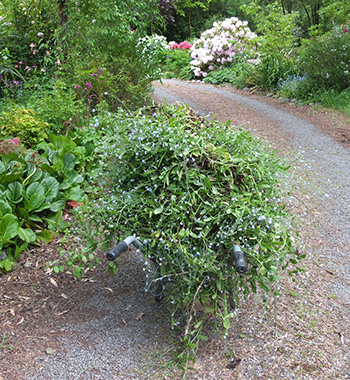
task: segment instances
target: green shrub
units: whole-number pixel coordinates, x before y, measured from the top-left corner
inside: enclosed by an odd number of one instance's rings
[[[286,55],[282,50],[281,52],[277,53],[263,54],[258,65],[256,65],[255,70],[252,75],[252,82],[257,86],[262,87],[269,90],[276,90],[280,81],[285,79],[296,74],[293,61],[288,52]]]
[[[73,86],[61,79],[56,79],[51,82],[51,87],[44,91],[35,98],[35,102],[32,106],[40,117],[51,125],[49,133],[59,133],[66,132],[69,127],[73,125],[79,125],[80,123],[79,115],[83,112],[79,108],[81,104],[77,101]]]
[[[149,89],[149,85],[152,79],[147,74],[147,69],[141,62],[136,55],[133,62],[127,59],[116,59],[115,63],[111,62],[99,65],[97,62],[90,62],[88,66],[80,66],[75,75],[74,82],[74,89],[78,100],[85,109],[85,113],[91,116],[96,112],[98,108],[103,111],[115,111],[121,107],[128,109],[134,109],[144,105],[146,100],[150,97]]]
[[[254,70],[254,65],[249,63],[243,62],[235,64],[231,67],[209,72],[207,76],[205,77],[204,82],[214,84],[221,84],[226,83],[231,84],[238,88],[242,88],[250,85],[250,79],[252,74]]]
[[[294,75],[290,75],[283,79],[281,78],[278,83],[277,90],[279,95],[285,98],[289,98],[293,99],[294,98],[300,100],[313,99],[313,95],[312,90],[310,83],[307,79],[307,76]]]
[[[255,86],[262,87],[271,90],[275,90],[280,80],[283,80],[290,76],[295,74],[294,63],[294,51],[297,41],[293,32],[296,27],[296,14],[286,14],[281,4],[275,2],[265,6],[261,5],[256,0],[247,5],[242,7],[254,20],[256,30],[259,35],[258,39],[258,50],[260,59],[252,76],[252,80]]]
[[[167,52],[166,61],[164,67],[165,75],[168,79],[174,77],[180,79],[192,79],[193,75],[190,65],[191,59],[190,50],[176,49],[170,50]]]
[[[219,319],[219,323],[226,331],[230,326],[230,320],[233,315],[228,308],[233,293],[236,300],[259,287],[268,292],[289,260],[294,260],[289,218],[280,197],[281,191],[277,184],[283,168],[278,158],[271,152],[266,151],[248,132],[237,130],[230,126],[208,121],[197,117],[193,111],[185,107],[178,108],[166,106],[158,110],[152,109],[136,114],[119,114],[103,133],[99,132],[95,152],[96,167],[90,181],[96,184],[99,196],[84,208],[80,206],[73,236],[85,236],[83,254],[78,257],[76,251],[68,254],[68,264],[79,276],[99,242],[103,242],[102,248],[107,249],[115,239],[121,239],[134,234],[144,243],[146,260],[154,256],[160,264],[160,275],[163,280],[172,280],[167,290],[172,312],[171,317],[174,327],[187,318],[184,348],[195,351],[199,339],[207,339],[201,335],[204,320],[214,313]],[[231,254],[234,244],[239,244],[245,253],[249,268],[243,276],[238,275],[232,263]],[[158,277],[149,266],[149,283]],[[202,308],[197,309],[197,304],[201,304]]]
[[[0,136],[3,138],[10,137],[19,138],[24,146],[29,147],[43,141],[48,137],[47,133],[51,126],[48,123],[37,117],[36,113],[31,109],[27,109],[19,107],[14,107],[8,112],[3,112],[0,118]]]
[[[301,48],[299,52],[300,56],[298,62],[298,71],[306,75],[310,84],[315,90],[320,89],[333,89],[340,91],[350,87],[350,32],[344,27],[339,26],[327,34],[313,38],[309,40],[304,40]]]

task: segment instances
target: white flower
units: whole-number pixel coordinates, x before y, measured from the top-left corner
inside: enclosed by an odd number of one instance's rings
[[[39,37],[43,37],[44,34],[42,32],[38,32],[40,33],[37,33],[38,38]]]

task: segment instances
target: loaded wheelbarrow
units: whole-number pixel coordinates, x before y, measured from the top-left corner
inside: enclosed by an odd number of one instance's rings
[[[135,236],[129,236],[122,241],[121,241],[111,250],[105,255],[109,261],[113,261],[117,259],[120,255],[128,251],[130,245],[132,245],[136,248],[143,254],[145,247]],[[156,301],[160,302],[163,297],[165,289],[165,284],[161,275],[160,268],[160,261],[153,256],[150,256],[150,258],[155,265],[156,269],[154,280],[155,284],[155,289],[153,295]],[[244,255],[239,245],[234,244],[233,248],[231,252],[231,263],[235,266],[236,270],[239,274],[243,274],[247,271],[247,267]],[[230,304],[232,308],[235,308],[235,303],[232,292],[230,292]]]

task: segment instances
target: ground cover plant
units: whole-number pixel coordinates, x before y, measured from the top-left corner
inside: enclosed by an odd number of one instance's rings
[[[179,364],[185,366],[189,358],[194,359],[199,340],[208,338],[201,332],[205,321],[210,315],[224,331],[229,329],[234,312],[229,306],[259,287],[268,292],[272,290],[271,286],[279,277],[280,270],[291,260],[295,262],[292,244],[293,239],[289,216],[284,207],[278,182],[285,168],[274,154],[265,150],[248,132],[236,130],[231,126],[205,120],[186,107],[165,106],[158,109],[146,109],[136,114],[119,113],[100,134],[95,151],[98,164],[91,173],[90,181],[97,187],[98,196],[92,198],[88,204],[76,209],[77,222],[71,236],[75,239],[84,237],[84,245],[76,248],[83,254],[77,255],[76,251],[62,255],[76,274],[83,273],[88,262],[94,260],[94,251],[102,242],[102,249],[107,249],[116,240],[121,240],[130,235],[135,235],[145,246],[145,258],[149,284],[160,278],[168,285],[166,293],[171,310],[171,320],[174,327],[181,326],[185,333],[181,336],[186,350],[175,357]],[[238,275],[231,256],[235,243],[245,252],[249,270],[243,275]],[[159,262],[159,275],[150,263],[151,255]]]
[[[85,200],[85,193],[81,188],[84,178],[85,157],[88,156],[88,149],[79,145],[65,136],[50,135],[50,142],[43,142],[36,146],[34,150],[21,149],[18,139],[4,140],[0,146],[1,151],[0,162],[0,247],[1,253],[0,270],[10,271],[23,251],[27,249],[29,244],[38,244],[52,241],[58,231],[62,231],[69,225],[62,219],[63,211],[69,202],[81,202]]]

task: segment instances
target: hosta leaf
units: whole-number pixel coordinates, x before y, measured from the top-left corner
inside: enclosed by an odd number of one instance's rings
[[[49,208],[51,212],[57,212],[65,208],[66,203],[65,199],[60,199],[51,204]]]
[[[34,242],[36,240],[36,236],[34,232],[30,229],[26,229],[19,227],[18,230],[18,234],[21,239],[29,243],[32,242]]]
[[[4,173],[6,168],[5,167],[4,163],[0,160],[0,174]]]
[[[25,195],[25,201],[26,207],[28,211],[32,211],[39,208],[42,205],[45,200],[45,188],[38,182],[32,182],[34,183],[30,184],[26,190]]]
[[[49,137],[50,140],[56,148],[61,149],[65,149],[70,148],[68,149],[72,149],[77,146],[76,145],[73,141],[66,136],[62,135],[57,135],[51,134]]]
[[[32,214],[34,215],[30,215],[28,218],[32,221],[41,223],[42,222],[44,221],[36,214]]]
[[[0,237],[2,241],[10,240],[11,239],[17,235],[18,231],[19,223],[18,225],[17,217],[11,214],[6,214],[2,219],[0,222]]]
[[[17,182],[13,182],[8,185],[8,188],[6,192],[6,195],[9,201],[13,203],[18,203],[23,199],[22,194],[23,187],[21,183]]]
[[[46,199],[54,199],[58,195],[59,189],[60,186],[58,181],[53,177],[46,177],[41,183],[43,187],[44,185],[45,191],[44,195]]]
[[[70,200],[81,201],[82,201],[85,196],[84,190],[83,192],[80,188],[81,187],[76,186],[71,188],[65,193],[66,199]]]
[[[12,208],[10,204],[3,200],[0,200],[0,216],[2,216],[6,214],[11,214],[12,212]]]
[[[75,164],[75,157],[74,155],[70,153],[66,153],[63,160],[63,167],[62,172],[66,175],[73,170],[74,170]]]
[[[37,239],[41,240],[47,243],[51,242],[52,241],[54,236],[53,232],[47,230],[43,230],[37,233]]]

